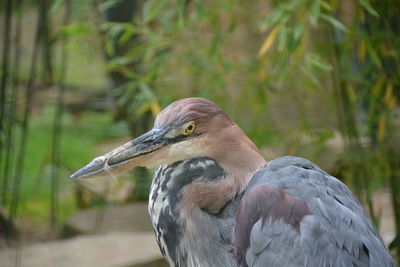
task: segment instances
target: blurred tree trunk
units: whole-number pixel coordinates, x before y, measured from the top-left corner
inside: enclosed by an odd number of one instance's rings
[[[129,115],[127,105],[118,105],[118,100],[121,96],[121,87],[133,79],[118,71],[110,71],[108,73],[111,85],[112,95],[117,104],[117,114],[116,118],[124,120],[128,122],[132,136],[137,136],[150,128],[151,120],[151,113],[147,112],[142,116],[133,117]],[[125,0],[119,2],[110,8],[106,9],[105,14],[107,22],[116,22],[121,23],[126,22],[128,23],[132,21],[136,15],[138,17],[141,6],[141,0]],[[113,44],[114,55],[110,55],[106,54],[107,60],[111,61],[116,58],[123,57],[128,50],[135,46],[140,44],[140,37],[134,34],[127,43],[121,44],[115,41]],[[140,69],[140,62],[135,62],[129,65],[129,67],[137,71]]]
[[[49,15],[50,4],[48,0],[40,0],[39,3],[39,17],[38,21],[39,25],[39,31],[41,45],[40,45],[42,52],[42,67],[43,69],[42,73],[43,77],[43,81],[48,85],[53,85],[53,64],[52,59],[53,55],[52,50],[53,50],[52,45],[52,41],[50,37],[50,27],[51,23]]]
[[[119,100],[123,93],[122,91],[122,87],[133,79],[118,71],[109,71],[108,75],[111,84],[110,88],[112,97],[116,103],[117,110],[116,117],[117,120],[125,120],[128,124],[132,137],[136,137],[151,128],[152,116],[151,112],[146,112],[139,116],[133,116],[128,112],[129,104],[125,105],[120,105]],[[142,0],[123,0],[105,10],[105,17],[108,22],[128,23],[133,21],[134,18],[140,14],[142,4]],[[133,199],[147,199],[148,195],[147,191],[150,183],[150,179],[149,174],[145,168],[140,167],[134,169],[135,183],[135,188],[133,194]],[[116,40],[113,44],[114,53],[111,55],[106,54],[106,57],[109,62],[119,57],[123,57],[127,51],[140,44],[140,39],[138,35],[133,35],[128,41],[123,44],[119,44]],[[140,72],[140,62],[135,62],[128,65],[128,67],[133,69],[137,72]]]
[[[9,145],[7,145],[8,137],[11,135],[5,133],[9,133],[10,128],[7,124],[6,117],[10,118],[9,114],[7,114],[7,108],[13,106],[7,103],[8,98],[7,95],[7,86],[9,78],[10,70],[9,71],[10,57],[9,59],[11,44],[11,26],[12,8],[13,8],[11,0],[7,0],[5,7],[4,22],[2,29],[4,37],[2,43],[1,73],[0,80],[0,163],[6,162],[6,166],[3,169],[8,169],[9,155],[11,150]],[[1,189],[1,203],[6,204],[7,198],[7,191],[9,180],[8,175],[9,175],[8,171],[1,174],[5,176],[1,178],[2,191]]]
[[[117,22],[121,23],[126,22],[131,22],[134,17],[138,11],[138,0],[127,0],[123,1],[119,1],[119,3],[105,10],[105,15],[107,22]],[[137,41],[137,36],[133,36],[127,44],[123,45],[114,42],[113,46],[115,51],[113,55],[106,54],[107,60],[109,61],[118,57],[122,57],[129,49],[129,46],[134,45]],[[120,87],[131,80],[121,73],[117,71],[109,71],[108,74],[110,79],[112,91],[113,90]]]

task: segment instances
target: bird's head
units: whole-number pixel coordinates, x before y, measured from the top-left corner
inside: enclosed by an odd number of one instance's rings
[[[258,150],[235,123],[215,104],[207,99],[199,98],[186,98],[174,102],[165,108],[156,118],[153,129],[131,141],[97,158],[73,174],[70,178],[83,178],[118,174],[138,166],[150,168],[175,162],[198,157],[209,157],[214,159],[223,166],[234,169],[242,165],[247,169],[257,169],[257,163],[265,162],[260,155]]]

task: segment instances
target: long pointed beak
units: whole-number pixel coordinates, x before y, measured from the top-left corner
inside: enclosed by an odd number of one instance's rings
[[[84,178],[108,175],[115,175],[122,172],[137,166],[144,166],[143,157],[169,144],[169,139],[164,137],[165,131],[157,129],[152,129],[152,130],[121,146],[101,156],[94,159],[88,164],[71,175],[70,178]]]

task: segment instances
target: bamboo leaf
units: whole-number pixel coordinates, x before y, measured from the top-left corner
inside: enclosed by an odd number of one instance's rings
[[[293,39],[297,42],[301,37],[304,31],[305,27],[303,23],[298,23],[300,24],[295,25],[293,31]]]
[[[319,55],[312,54],[308,54],[306,58],[307,62],[312,66],[320,70],[327,72],[331,71],[333,69],[331,65],[320,57]]]
[[[385,131],[386,119],[386,115],[382,115],[379,119],[378,124],[377,134],[379,139],[382,139],[384,135]]]
[[[121,3],[124,0],[108,0],[104,1],[101,5],[100,3],[99,8],[102,12],[103,11],[107,9],[111,8]]]
[[[165,0],[161,0],[153,1],[149,0],[145,2],[143,10],[143,19],[145,23],[148,23],[152,21],[160,12],[165,3]]]
[[[311,25],[316,26],[320,17],[320,9],[321,11],[320,5],[320,1],[315,1],[311,8],[311,14],[310,19]]]
[[[379,15],[376,10],[372,7],[368,1],[369,0],[358,0],[358,1],[364,8],[366,10],[372,15],[378,17],[379,17]]]
[[[332,16],[326,15],[327,14],[322,14],[321,17],[323,19],[334,27],[334,28],[343,32],[347,32],[348,30],[345,25],[344,25],[338,20]]]
[[[320,1],[321,7],[325,10],[331,12],[335,11],[334,10],[332,6],[328,3],[324,1]]]
[[[288,27],[285,25],[284,25],[280,28],[283,28],[279,31],[278,38],[278,50],[281,52],[288,48]],[[284,62],[286,61],[281,61]]]
[[[261,30],[264,31],[269,27],[278,23],[278,22],[282,22],[285,15],[285,9],[280,6],[266,17],[262,23],[261,26]]]
[[[259,51],[258,56],[260,57],[264,55],[272,45],[276,37],[278,32],[279,32],[280,25],[275,25],[268,36],[266,38],[264,42]]]
[[[382,74],[377,80],[376,82],[372,88],[372,96],[376,97],[379,96],[381,90],[383,86],[385,79],[385,78]]]
[[[375,50],[370,43],[366,43],[367,47],[368,54],[371,58],[372,62],[379,68],[382,68],[382,64],[378,54],[376,50]]]
[[[391,109],[393,109],[395,107],[396,103],[396,98],[393,93],[393,84],[389,83],[386,88],[384,99],[388,108]]]
[[[114,44],[113,44],[112,40],[107,39],[105,42],[105,48],[107,55],[111,56],[115,54]]]
[[[123,26],[122,33],[121,33],[119,38],[118,39],[118,43],[120,44],[124,44],[130,40],[132,36],[136,34],[137,32],[137,31],[134,25],[130,23],[121,23],[121,26]]]
[[[53,12],[51,13],[59,11],[61,7],[64,2],[64,0],[55,0],[51,8],[51,12]]]
[[[180,29],[183,29],[185,25],[185,15],[186,1],[180,0],[178,2],[178,20],[177,22]]]
[[[74,36],[89,33],[91,30],[89,25],[88,24],[78,23],[74,23],[61,27],[60,32],[61,35],[68,36]]]

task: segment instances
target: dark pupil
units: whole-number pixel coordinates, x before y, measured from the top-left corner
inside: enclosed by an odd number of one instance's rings
[[[192,125],[189,125],[187,129],[190,131],[194,128],[193,127]]]

